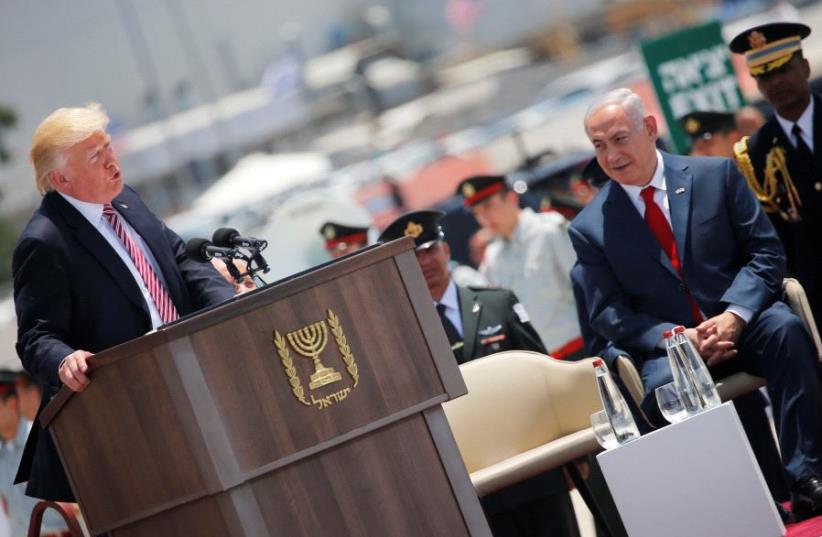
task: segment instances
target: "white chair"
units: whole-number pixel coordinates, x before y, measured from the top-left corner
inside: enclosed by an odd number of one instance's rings
[[[590,415],[601,408],[591,358],[575,362],[560,361],[538,353],[526,351],[506,351],[468,362],[460,366],[469,394],[444,404],[444,409],[472,482],[480,497],[513,484],[565,465],[575,482],[579,491],[595,518],[605,527],[607,523],[592,500],[572,461],[600,450],[590,426]]]

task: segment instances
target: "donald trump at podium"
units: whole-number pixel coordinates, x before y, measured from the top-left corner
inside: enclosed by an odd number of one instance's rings
[[[183,241],[150,212],[133,189],[123,185],[119,164],[106,129],[109,118],[98,105],[57,109],[40,124],[33,137],[31,159],[42,201],[21,234],[13,255],[14,300],[18,321],[17,351],[24,367],[43,387],[42,409],[64,384],[75,391],[83,391],[89,383],[87,359],[94,353],[142,335],[184,315],[233,297],[233,290],[209,263],[198,263],[186,257]],[[28,481],[27,495],[50,500],[73,501],[74,497],[48,431],[43,430],[36,418],[23,454],[16,482]]]

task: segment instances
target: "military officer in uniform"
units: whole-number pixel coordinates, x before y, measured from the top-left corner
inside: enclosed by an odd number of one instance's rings
[[[530,322],[526,310],[511,290],[499,288],[460,287],[455,284],[448,269],[450,250],[439,222],[444,215],[441,211],[428,210],[408,213],[399,217],[387,227],[378,240],[384,242],[408,236],[414,237],[416,247],[416,256],[458,363],[462,363],[494,353],[507,350],[527,350],[546,353],[546,349]],[[555,470],[489,495],[481,500],[494,536],[577,536],[578,531],[569,495],[561,471]]]
[[[576,320],[577,314],[569,274],[576,260],[567,232],[567,220],[558,212],[536,213],[529,208],[520,208],[518,194],[509,188],[505,176],[474,176],[464,180],[458,185],[457,194],[463,196],[465,206],[470,208],[480,225],[492,231],[496,237],[487,247],[480,270],[486,277],[490,284],[509,288],[518,294],[531,315],[533,324],[552,357],[562,359],[574,359],[582,356],[584,346]]]
[[[811,31],[808,26],[798,23],[772,23],[748,29],[734,38],[730,44],[731,51],[745,56],[748,68],[762,94],[773,107],[776,114],[749,138],[743,138],[735,148],[737,165],[771,219],[785,247],[789,274],[798,278],[806,290],[818,328],[822,328],[822,241],[822,149],[822,120],[822,103],[819,95],[811,94],[809,61],[803,57],[801,42]]]
[[[367,245],[368,227],[342,224],[334,222],[326,222],[320,228],[320,234],[324,237],[326,250],[332,258],[337,258],[343,255],[350,253],[366,246]]]
[[[691,143],[690,156],[715,156],[729,158],[733,158],[734,152],[734,144],[739,141],[740,137],[737,127],[735,115],[729,112],[707,111],[696,110],[681,117],[677,120],[690,139]]]

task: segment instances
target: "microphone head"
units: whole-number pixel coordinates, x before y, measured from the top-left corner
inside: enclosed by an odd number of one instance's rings
[[[235,229],[231,228],[218,228],[213,234],[212,238],[212,242],[216,245],[222,247],[233,247],[232,241],[235,237],[239,236],[239,232]]]
[[[212,256],[207,253],[206,248],[212,244],[211,242],[206,239],[198,238],[193,238],[188,241],[186,245],[186,255],[193,260],[201,262],[209,262]]]

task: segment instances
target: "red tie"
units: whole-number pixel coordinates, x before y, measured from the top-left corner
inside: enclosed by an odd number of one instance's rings
[[[103,215],[112,227],[134,263],[159,313],[161,319],[164,324],[169,323],[179,318],[178,313],[168,293],[141,249],[138,245],[127,233],[118,214],[110,204],[104,204]]]
[[[645,204],[645,221],[657,241],[670,260],[672,265],[679,275],[682,277],[682,269],[678,255],[676,242],[671,227],[661,209],[654,200],[654,195],[656,188],[652,186],[648,186],[641,191],[641,196]],[[701,323],[704,319],[695,300],[689,291],[687,291],[690,306],[697,324]]]

